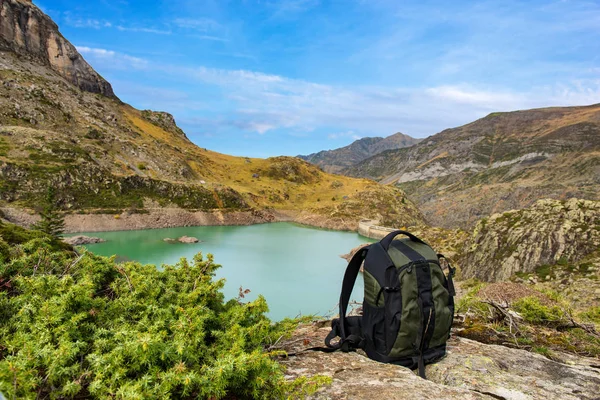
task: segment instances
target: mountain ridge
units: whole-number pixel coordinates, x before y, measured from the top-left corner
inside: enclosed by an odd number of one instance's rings
[[[299,155],[298,157],[321,167],[325,172],[337,173],[368,158],[387,150],[413,146],[424,139],[416,139],[399,132],[384,138],[382,137],[367,137],[359,139],[346,146],[340,148],[329,150],[325,150],[307,155]]]
[[[565,199],[569,197],[598,200],[600,192],[600,104],[574,107],[554,107],[492,114],[458,128],[447,129],[410,148],[385,151],[343,170],[344,174],[376,180],[384,184],[395,184],[406,191],[424,212],[430,222],[444,227],[471,226],[480,218],[502,211],[525,208],[541,198]]]

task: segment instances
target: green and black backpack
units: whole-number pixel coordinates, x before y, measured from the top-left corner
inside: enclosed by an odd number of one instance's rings
[[[359,348],[364,350],[369,358],[380,362],[397,364],[413,369],[418,368],[420,377],[425,377],[425,365],[436,362],[444,357],[453,319],[455,290],[452,279],[456,270],[446,261],[449,271],[448,276],[445,275],[440,262],[445,259],[442,255],[438,255],[430,246],[415,236],[405,231],[394,231],[380,241],[358,251],[350,261],[344,276],[339,306],[339,318],[332,321],[332,330],[325,340],[325,345],[331,350],[353,351]],[[346,316],[349,299],[363,260],[364,264],[364,299],[362,316]],[[404,235],[409,238],[396,239],[397,235]],[[336,343],[331,342],[337,337],[341,338]]]

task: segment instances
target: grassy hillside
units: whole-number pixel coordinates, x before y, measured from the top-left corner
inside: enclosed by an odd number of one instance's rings
[[[354,220],[364,217],[386,219],[398,225],[411,225],[421,221],[420,213],[400,190],[380,186],[371,181],[331,175],[300,159],[287,157],[260,159],[229,156],[198,147],[187,138],[169,114],[138,110],[113,98],[80,90],[46,67],[18,58],[11,53],[3,53],[0,70],[0,204],[26,208],[36,207],[48,184],[57,185],[61,208],[81,212],[97,212],[129,209],[141,211],[150,204],[198,210],[242,210],[251,208],[307,211],[326,216],[336,212]],[[379,203],[385,201],[378,210],[362,200],[368,197]]]

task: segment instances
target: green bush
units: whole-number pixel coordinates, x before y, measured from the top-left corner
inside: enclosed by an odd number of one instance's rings
[[[478,296],[478,292],[485,287],[484,283],[473,280],[468,282],[467,289],[469,291],[459,298],[456,304],[456,312],[463,314],[470,313],[479,318],[487,318],[491,313],[490,306],[482,301],[483,299]]]
[[[568,320],[568,315],[566,310],[557,305],[546,306],[541,303],[539,298],[535,297],[525,297],[514,302],[512,306],[514,310],[518,312],[527,322],[535,324],[559,324]]]
[[[136,263],[115,264],[114,258],[99,257],[87,252],[78,257],[73,252],[54,251],[49,237],[41,237],[19,245],[19,256],[0,264],[0,391],[8,398],[116,398],[120,399],[175,398],[277,398],[312,393],[327,378],[307,379],[285,382],[282,368],[264,348],[282,336],[289,335],[296,325],[290,320],[274,325],[265,315],[268,309],[264,297],[248,303],[231,300],[225,303],[222,291],[224,281],[213,279],[217,267],[210,254],[205,260],[200,253],[191,263],[183,259],[176,265],[158,270],[155,266]]]
[[[0,236],[0,262],[5,262],[9,260],[10,256],[10,247]]]
[[[597,307],[591,307],[585,311],[579,314],[580,318],[584,319],[584,320],[592,322],[596,324],[600,324],[600,306],[595,306]]]
[[[30,230],[23,228],[13,224],[7,223],[0,223],[0,237],[2,237],[4,241],[11,245],[23,244],[33,239],[45,236],[42,232]]]

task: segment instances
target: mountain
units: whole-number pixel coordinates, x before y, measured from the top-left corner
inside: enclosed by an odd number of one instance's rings
[[[435,225],[446,227],[469,227],[482,218],[498,212],[526,208],[541,198],[562,199],[574,197],[598,201],[600,194],[600,104],[580,107],[560,107],[490,114],[486,117],[458,128],[448,129],[426,139],[413,147],[383,152],[343,171],[347,175],[374,179],[386,184],[395,184],[406,191],[411,199],[415,201],[428,220]]]
[[[193,212],[234,211],[269,213],[284,219],[294,219],[328,227],[353,229],[361,218],[375,218],[401,226],[420,223],[423,217],[401,190],[379,185],[367,180],[330,175],[302,160],[290,157],[255,159],[223,155],[197,146],[189,140],[169,113],[136,109],[120,101],[114,94],[111,85],[98,74],[60,33],[56,24],[29,0],[0,0],[0,208],[23,210],[37,208],[49,185],[56,186],[59,206],[73,214],[118,216],[125,210],[139,215],[151,213],[155,209],[181,209]],[[230,213],[221,213],[216,222],[225,224]]]
[[[305,156],[301,155],[298,157],[321,167],[324,171],[332,173],[338,173],[344,169],[352,166],[370,157],[387,150],[409,147],[419,143],[423,139],[416,139],[401,133],[397,133],[386,138],[376,137],[369,137],[360,139],[347,146],[338,149],[322,151]]]

